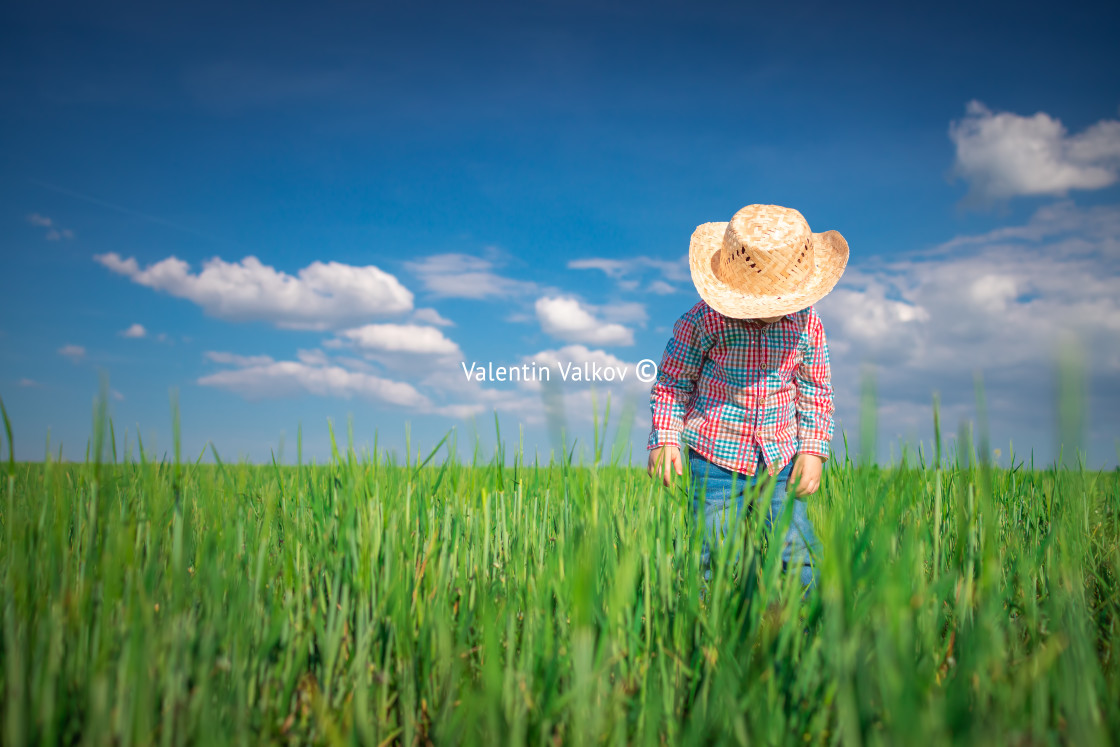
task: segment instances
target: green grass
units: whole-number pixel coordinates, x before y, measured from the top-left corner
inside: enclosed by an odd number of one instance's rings
[[[100,413],[85,463],[17,463],[9,457],[0,500],[2,742],[6,744],[505,744],[747,744],[1107,744],[1119,738],[1120,478],[1113,472],[993,465],[962,446],[953,462],[915,455],[890,469],[834,458],[809,509],[824,547],[819,591],[802,601],[752,517],[739,564],[724,544],[709,593],[701,600],[700,544],[683,485],[662,489],[639,469],[560,458],[536,465],[519,452],[461,460],[453,437],[401,464],[345,448],[323,466],[205,464],[143,452],[138,460],[116,457],[116,437]],[[744,569],[758,567],[759,582],[744,600]]]

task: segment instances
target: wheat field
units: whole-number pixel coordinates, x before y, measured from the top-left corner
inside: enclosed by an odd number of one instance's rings
[[[949,455],[919,451],[888,467],[833,457],[809,508],[823,546],[819,587],[802,598],[752,514],[738,563],[730,542],[719,547],[710,588],[701,595],[700,540],[684,480],[666,489],[597,441],[590,461],[567,453],[544,460],[504,445],[492,454],[461,454],[456,434],[403,459],[335,444],[325,464],[226,464],[213,448],[194,459],[174,452],[117,455],[117,432],[101,408],[84,462],[14,462],[10,424],[0,506],[2,736],[5,744],[181,745],[242,744],[1108,744],[1120,737],[1120,478],[1115,472],[1030,464],[1012,454],[1010,467],[998,467],[965,440]]]

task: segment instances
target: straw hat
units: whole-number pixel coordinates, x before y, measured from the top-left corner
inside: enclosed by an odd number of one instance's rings
[[[710,222],[698,226],[691,238],[689,253],[691,276],[700,295],[714,309],[725,316],[745,319],[786,315],[808,307],[829,293],[842,275],[848,261],[849,251],[847,241],[835,230],[814,234],[799,210],[775,205],[752,204],[740,209],[729,222]]]

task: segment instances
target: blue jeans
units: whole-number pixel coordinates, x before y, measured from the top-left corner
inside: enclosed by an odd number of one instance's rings
[[[699,515],[702,506],[705,527],[701,558],[705,581],[711,581],[711,561],[712,545],[736,537],[744,506],[744,492],[750,497],[752,489],[762,481],[758,494],[764,496],[767,489],[765,480],[769,478],[765,463],[761,458],[754,476],[738,473],[715,464],[690,449],[689,454],[689,469],[691,474],[693,509]],[[788,571],[799,571],[801,583],[806,589],[817,584],[818,576],[814,559],[820,556],[820,545],[807,514],[805,501],[793,497],[792,502],[792,518],[784,539],[782,553],[783,568]],[[765,517],[767,532],[771,532],[775,521],[781,520],[790,500],[787,494],[787,485],[793,465],[792,460],[773,478],[775,482],[769,509]],[[734,563],[741,557],[737,550]]]

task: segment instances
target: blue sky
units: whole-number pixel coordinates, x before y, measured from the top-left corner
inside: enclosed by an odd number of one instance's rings
[[[830,337],[839,428],[856,437],[860,371],[874,365],[881,399],[879,457],[889,459],[892,440],[931,438],[931,392],[940,391],[947,431],[975,416],[973,378],[979,370],[987,384],[993,446],[1052,458],[1055,444],[1054,351],[1067,334],[1082,341],[1089,391],[1088,444],[1094,464],[1116,464],[1120,361],[1120,73],[1114,61],[1117,18],[1091,6],[1017,7],[1014,13],[964,3],[937,7],[682,3],[386,4],[198,3],[171,10],[152,3],[6,5],[0,25],[0,234],[0,393],[14,422],[17,458],[41,459],[48,438],[71,459],[83,458],[101,372],[110,376],[114,421],[160,453],[171,448],[169,389],[179,391],[185,452],[196,457],[210,441],[225,458],[267,459],[283,438],[285,461],[295,459],[295,430],[302,422],[306,457],[326,458],[328,419],[343,434],[352,415],[356,442],[402,449],[406,424],[423,449],[453,426],[468,451],[473,413],[488,444],[496,408],[506,434],[523,424],[527,449],[552,448],[540,386],[466,382],[462,361],[590,360],[625,366],[660,356],[674,320],[699,299],[687,274],[688,237],[699,223],[726,219],[749,202],[781,204],[799,209],[814,231],[838,229],[850,242],[852,262],[836,290],[818,306]],[[649,390],[628,384],[596,390],[634,404],[633,452],[644,460]],[[567,429],[583,441],[590,437],[591,387],[566,386]]]

